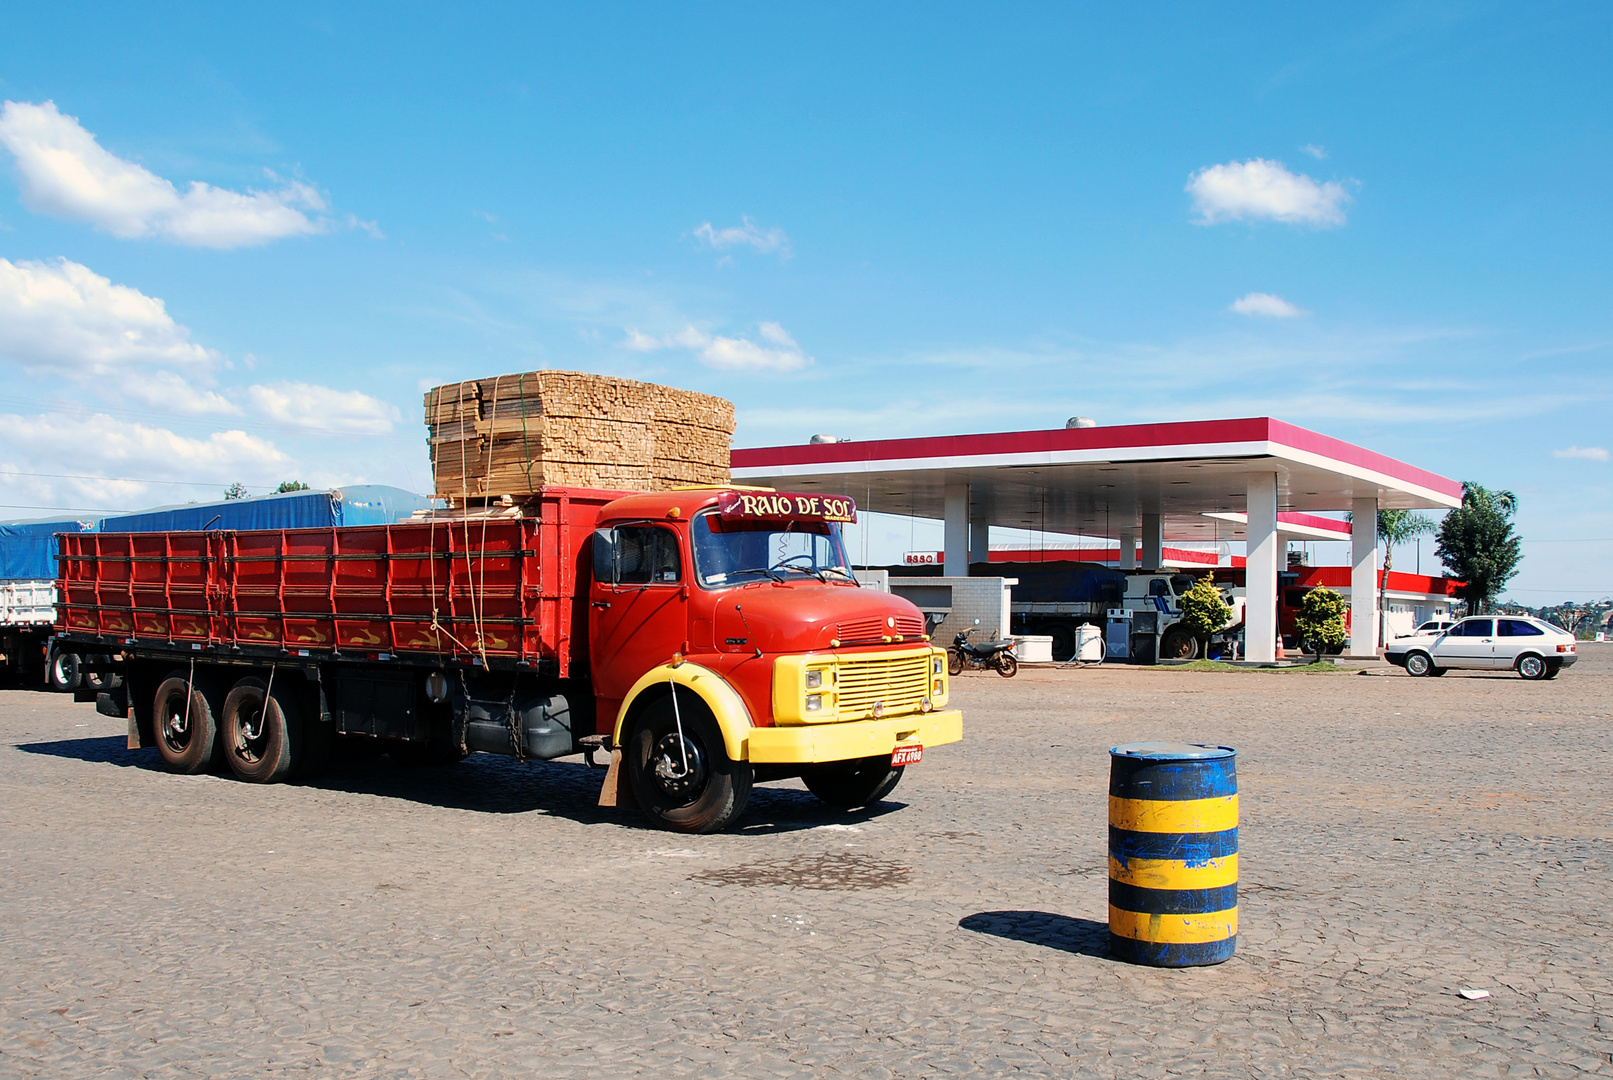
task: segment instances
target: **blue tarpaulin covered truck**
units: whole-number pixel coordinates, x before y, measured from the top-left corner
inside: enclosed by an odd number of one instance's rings
[[[55,618],[56,534],[67,532],[150,532],[314,528],[395,523],[431,506],[430,500],[398,488],[378,485],[356,485],[330,490],[309,490],[206,503],[178,504],[137,512],[78,519],[45,519],[0,523],[0,652],[5,672],[13,679],[70,691],[80,686],[82,658],[75,653],[51,649],[50,627]]]

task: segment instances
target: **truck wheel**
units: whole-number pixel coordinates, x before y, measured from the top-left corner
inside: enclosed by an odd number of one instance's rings
[[[156,746],[167,770],[179,774],[194,774],[208,771],[216,761],[218,746],[218,726],[209,696],[200,680],[192,682],[187,671],[177,671],[169,675],[158,687],[154,699],[152,715]]]
[[[1070,624],[1057,623],[1047,629],[1052,639],[1051,645],[1052,659],[1057,662],[1064,662],[1074,658],[1076,646],[1076,631]]]
[[[677,720],[670,695],[647,706],[626,743],[624,756],[630,782],[640,808],[652,822],[663,828],[686,833],[713,833],[724,829],[738,819],[748,801],[755,775],[749,763],[729,760],[717,723],[702,703],[689,694],[679,695],[683,737],[680,743]]]
[[[1161,641],[1159,659],[1190,660],[1198,657],[1198,640],[1188,631],[1181,628],[1173,628],[1165,634]]]
[[[266,682],[256,676],[239,680],[228,694],[223,707],[221,738],[225,757],[231,769],[240,780],[255,783],[273,783],[286,779],[297,764],[302,741],[302,723],[291,688],[276,687],[271,697]]]
[[[902,778],[904,766],[891,767],[889,754],[853,760],[812,765],[803,770],[802,779],[810,792],[830,808],[848,811],[877,803],[892,791]]]
[[[1005,678],[1011,678],[1017,673],[1019,664],[1016,657],[1010,652],[1005,651],[998,654],[995,667],[999,675]]]
[[[79,655],[69,652],[57,652],[52,657],[47,672],[47,682],[50,689],[59,692],[67,692],[78,688],[81,682]]]

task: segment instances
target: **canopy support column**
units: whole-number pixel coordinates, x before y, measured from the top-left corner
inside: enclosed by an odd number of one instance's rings
[[[968,517],[970,493],[968,484],[950,484],[945,485],[944,500],[944,574],[949,577],[967,577],[969,573],[969,558]]]
[[[1352,562],[1350,606],[1351,618],[1349,653],[1354,658],[1374,658],[1378,652],[1377,518],[1378,502],[1373,498],[1354,498],[1352,505]]]
[[[989,562],[989,527],[987,517],[983,513],[970,516],[969,533],[969,559],[971,563],[982,563]]]
[[[1163,563],[1163,515],[1143,513],[1142,518],[1142,568],[1149,570],[1159,570]]]
[[[1136,533],[1134,529],[1128,528],[1122,528],[1119,541],[1119,568],[1125,570],[1135,569],[1137,565],[1136,542]]]
[[[1278,629],[1277,618],[1277,581],[1280,547],[1277,529],[1278,496],[1276,473],[1252,473],[1247,476],[1246,579],[1245,622],[1245,659],[1254,662],[1270,662],[1275,660]]]

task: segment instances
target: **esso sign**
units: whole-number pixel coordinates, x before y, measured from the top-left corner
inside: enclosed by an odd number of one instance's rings
[[[940,562],[938,554],[934,552],[907,552],[904,556],[904,562],[908,565],[934,565]]]

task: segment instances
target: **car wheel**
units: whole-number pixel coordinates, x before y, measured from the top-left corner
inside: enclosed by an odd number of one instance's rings
[[[1409,675],[1420,677],[1429,675],[1434,669],[1431,659],[1426,653],[1418,652],[1412,652],[1407,655],[1405,662],[1405,669]]]
[[[1545,678],[1547,674],[1547,665],[1543,658],[1533,655],[1526,655],[1519,658],[1516,665],[1519,675],[1525,679],[1532,680],[1537,680]]]

